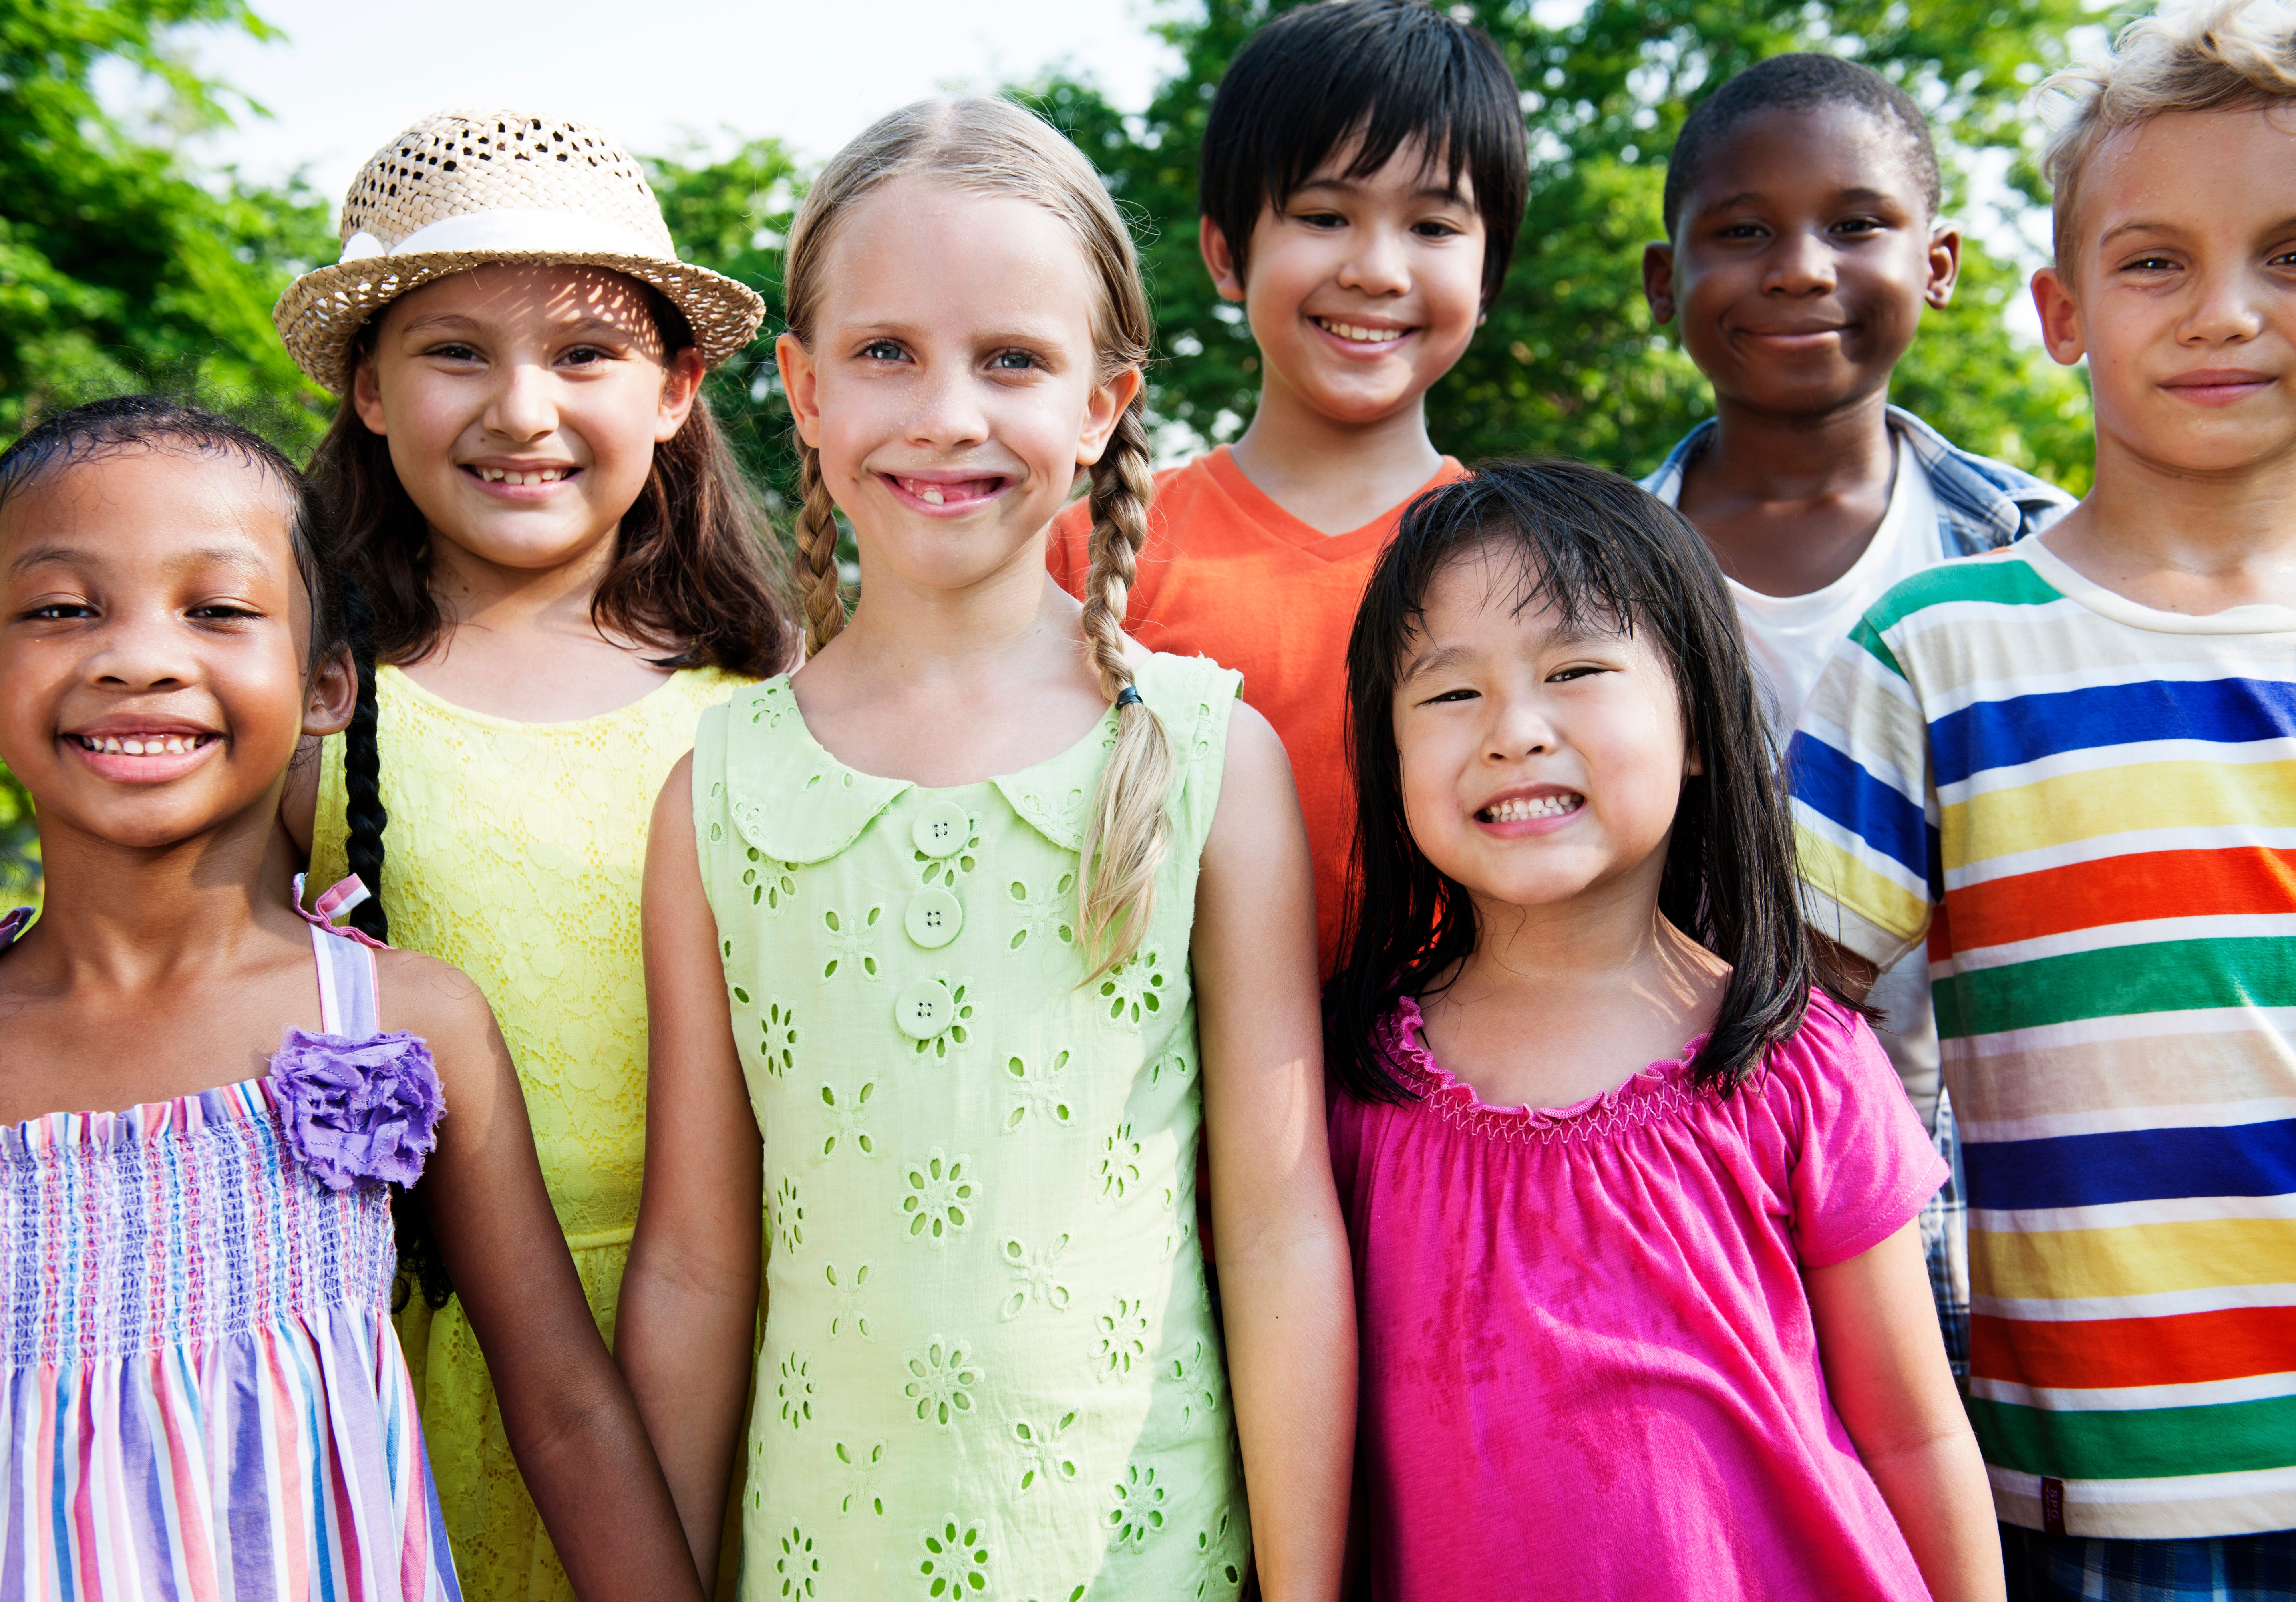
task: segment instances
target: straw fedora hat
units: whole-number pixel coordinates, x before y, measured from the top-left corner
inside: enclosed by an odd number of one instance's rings
[[[653,286],[685,314],[705,362],[714,366],[749,344],[763,319],[765,304],[754,292],[731,278],[679,260],[658,202],[636,160],[594,129],[571,121],[513,111],[447,111],[419,122],[372,156],[347,193],[340,223],[341,258],[294,280],[275,308],[274,321],[288,349],[307,374],[337,395],[349,388],[353,338],[373,312],[432,280],[491,263],[587,264],[611,268]]]

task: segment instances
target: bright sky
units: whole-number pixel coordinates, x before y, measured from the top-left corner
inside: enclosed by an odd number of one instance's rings
[[[1161,0],[556,0],[545,6],[421,0],[369,10],[331,0],[253,0],[257,12],[288,37],[269,45],[217,29],[184,35],[198,65],[269,108],[273,119],[245,117],[234,133],[196,141],[187,152],[203,164],[238,163],[251,179],[271,180],[304,167],[313,185],[337,203],[365,158],[425,113],[450,108],[533,110],[592,122],[636,154],[670,154],[695,136],[721,151],[745,136],[776,136],[818,161],[884,111],[935,92],[988,89],[1058,66],[1095,78],[1120,106],[1140,108],[1177,59],[1148,32]]]

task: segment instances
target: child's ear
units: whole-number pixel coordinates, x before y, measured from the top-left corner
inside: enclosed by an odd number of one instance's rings
[[[1932,308],[1941,309],[1948,304],[1957,280],[1960,264],[1961,235],[1956,228],[1939,225],[1933,231],[1928,251],[1929,278],[1924,295],[1925,304]]]
[[[660,398],[654,440],[657,444],[667,442],[678,432],[690,415],[706,374],[706,366],[699,349],[690,345],[672,357],[666,372]]]
[[[384,435],[387,431],[374,360],[371,354],[359,357],[354,365],[350,399],[362,423],[374,434]]]
[[[2031,282],[2031,292],[2041,323],[2044,343],[2053,359],[2062,366],[2075,366],[2087,354],[2077,303],[2064,278],[2054,267],[2046,267],[2036,272]]]
[[[818,448],[819,410],[816,399],[816,369],[807,349],[794,333],[785,332],[775,339],[775,354],[785,393],[800,438],[809,447]]]
[[[1660,325],[1671,322],[1676,314],[1673,248],[1669,242],[1646,243],[1642,262],[1644,294],[1654,321]]]
[[[1083,430],[1079,435],[1076,457],[1078,466],[1089,466],[1099,461],[1121,416],[1139,393],[1144,381],[1141,368],[1129,366],[1091,390]]]
[[[1240,302],[1245,296],[1243,280],[1227,237],[1218,223],[1207,215],[1200,218],[1199,242],[1201,254],[1218,293],[1225,299]]]
[[[349,648],[340,646],[324,657],[313,673],[308,688],[301,732],[307,735],[323,736],[340,732],[351,720],[357,694],[357,674]]]

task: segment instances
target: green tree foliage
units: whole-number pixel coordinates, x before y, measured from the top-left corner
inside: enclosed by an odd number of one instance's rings
[[[0,0],[0,445],[15,437],[39,412],[94,396],[152,386],[200,394],[233,407],[295,447],[316,437],[321,398],[288,359],[269,323],[270,306],[295,270],[336,253],[324,204],[297,185],[277,192],[245,185],[227,175],[209,185],[190,174],[168,145],[142,140],[97,101],[90,82],[98,62],[111,56],[136,67],[164,98],[164,119],[177,132],[193,132],[226,119],[219,86],[199,78],[170,47],[169,29],[191,23],[238,27],[266,37],[271,30],[240,0]]]
[[[758,341],[741,355],[721,365],[708,379],[705,391],[742,465],[768,495],[769,509],[781,513],[794,496],[795,462],[789,444],[791,420],[774,359],[773,335],[781,328],[783,307],[783,246],[803,183],[796,163],[777,139],[748,142],[724,160],[710,161],[656,158],[644,165],[683,258],[735,279],[758,292],[767,303],[767,317]]]
[[[1959,189],[1957,154],[2026,144],[2022,95],[2064,53],[2064,31],[2089,18],[2079,0],[1594,0],[1575,21],[1550,28],[1521,0],[1478,0],[1460,8],[1500,43],[1523,90],[1534,160],[1528,217],[1505,292],[1464,359],[1430,395],[1431,428],[1439,445],[1465,459],[1520,450],[1570,455],[1640,473],[1711,408],[1707,387],[1663,329],[1653,327],[1639,290],[1640,249],[1658,236],[1664,161],[1691,104],[1733,72],[1780,51],[1817,48],[1852,55],[1907,87],[1932,115]],[[1235,50],[1286,0],[1204,0],[1204,10],[1160,28],[1184,63],[1140,116],[1120,116],[1090,84],[1055,79],[1021,97],[1072,134],[1141,225],[1160,327],[1160,362],[1150,391],[1157,415],[1208,439],[1232,439],[1250,416],[1259,385],[1256,352],[1237,308],[1218,299],[1196,257],[1195,164],[1212,91]],[[2086,389],[2079,379],[2003,338],[2000,319],[2018,275],[1972,243],[1955,305],[1928,319],[1895,393],[1956,439],[2082,489],[2089,474]]]

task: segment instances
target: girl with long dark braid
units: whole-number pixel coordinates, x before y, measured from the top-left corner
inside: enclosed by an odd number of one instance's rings
[[[310,469],[334,529],[337,563],[360,596],[360,694],[349,728],[301,770],[285,812],[321,883],[352,871],[375,891],[370,931],[463,967],[493,1003],[520,1072],[544,1173],[594,1316],[608,1339],[644,1173],[647,1027],[637,911],[649,806],[706,706],[787,664],[799,644],[764,561],[763,522],[698,392],[706,368],[749,342],[763,308],[747,288],[680,261],[639,169],[593,129],[506,112],[431,117],[377,153],[346,199],[344,260],[299,279],[276,312],[283,338],[311,375],[345,398]],[[470,1595],[515,1602],[570,1594],[517,1471],[493,1381],[419,1218],[405,1218],[399,1331],[420,1394],[444,1515]]]

